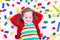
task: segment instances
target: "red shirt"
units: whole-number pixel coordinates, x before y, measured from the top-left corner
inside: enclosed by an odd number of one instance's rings
[[[17,22],[16,20],[20,15],[21,14],[17,14],[13,16],[10,20],[16,27],[17,25],[18,30],[17,28],[17,35],[15,36],[17,39],[21,37],[20,36],[22,29],[24,26],[24,22]],[[41,34],[38,24],[42,19],[43,16],[41,16],[43,15],[37,12],[35,12],[35,13],[37,17],[37,19],[35,20],[33,20],[33,22],[37,30],[38,35],[40,39],[41,40]]]

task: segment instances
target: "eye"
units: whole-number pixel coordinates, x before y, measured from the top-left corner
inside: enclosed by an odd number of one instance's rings
[[[30,18],[32,18],[31,16]]]
[[[29,17],[24,17],[27,18]]]

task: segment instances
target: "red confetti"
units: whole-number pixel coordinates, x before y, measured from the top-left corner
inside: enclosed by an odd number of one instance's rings
[[[12,7],[14,7],[14,4],[12,4]]]
[[[41,6],[42,4],[43,3],[38,3],[38,6]]]
[[[49,40],[49,37],[47,37],[47,40]]]
[[[7,6],[10,6],[9,3],[6,3]]]
[[[1,13],[3,11],[1,10],[0,10]]]
[[[8,35],[4,34],[4,37],[7,38],[7,36]]]
[[[53,31],[55,28],[56,27],[52,27]]]
[[[48,5],[52,2],[48,2],[47,5]]]
[[[1,32],[5,31],[3,30],[2,28]]]
[[[17,2],[17,4],[20,4],[20,2]]]
[[[25,8],[24,5],[21,9],[23,10]]]

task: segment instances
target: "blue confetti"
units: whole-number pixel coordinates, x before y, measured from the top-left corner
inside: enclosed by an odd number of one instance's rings
[[[55,33],[54,31],[53,35],[57,34]]]
[[[30,1],[32,2],[33,0]]]
[[[8,16],[4,15],[4,19],[7,19],[7,17]]]
[[[11,28],[14,28],[14,26],[11,26]]]
[[[55,20],[51,22],[51,24],[55,23]]]
[[[60,27],[60,21],[58,24],[57,33],[59,31]]]
[[[46,34],[43,38],[44,40],[46,38]]]
[[[9,33],[9,31],[5,31],[5,33]]]
[[[4,12],[7,10],[5,9],[1,10]]]
[[[45,6],[40,7],[43,9],[45,9]]]
[[[27,3],[30,4],[30,2]]]
[[[48,28],[46,26],[42,26],[42,29]]]
[[[19,1],[22,2],[22,0]]]
[[[5,4],[6,3],[2,3],[2,8],[4,8]]]
[[[12,11],[10,11],[10,15],[12,15]]]

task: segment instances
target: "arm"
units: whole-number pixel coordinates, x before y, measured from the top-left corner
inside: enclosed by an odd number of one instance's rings
[[[16,20],[20,15],[21,14],[17,14],[13,16],[10,20],[15,26],[18,26],[18,22]]]
[[[43,15],[38,12],[35,12],[35,13],[37,17],[38,18],[33,21],[38,24],[42,19],[43,16],[41,16]]]

